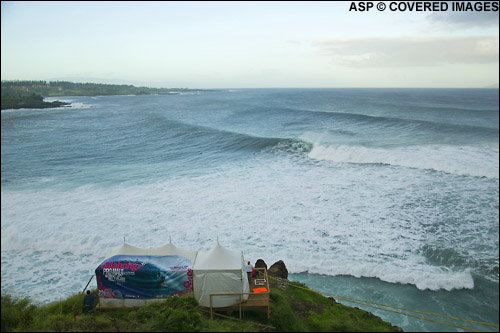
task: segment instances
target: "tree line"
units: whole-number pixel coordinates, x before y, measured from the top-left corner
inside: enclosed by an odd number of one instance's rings
[[[103,84],[97,83],[77,83],[65,81],[36,81],[29,80],[25,81],[1,81],[1,94],[3,100],[3,96],[12,96],[16,97],[25,96],[29,96],[33,93],[44,97],[61,96],[85,96],[108,95],[132,95],[155,94],[164,94],[173,92],[190,91],[197,91],[184,88],[160,88],[138,87],[131,85]]]

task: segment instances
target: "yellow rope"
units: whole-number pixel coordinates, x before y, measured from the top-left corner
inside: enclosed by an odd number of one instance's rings
[[[418,319],[424,320],[453,327],[458,328],[469,331],[476,332],[480,332],[482,331],[467,328],[460,326],[448,323],[438,321],[422,317],[417,316],[410,314],[405,313],[387,309],[367,304],[362,302],[354,301],[349,301],[351,302],[359,304],[378,309],[403,315],[411,317]]]
[[[325,293],[321,293],[311,289],[298,286],[292,284],[292,286],[301,289],[314,292],[323,296],[324,295],[335,297],[341,299],[352,302],[386,311],[408,316],[419,319],[450,326],[470,331],[480,332],[476,330],[463,327],[448,323],[446,323],[426,318],[413,315],[391,310],[378,307],[366,303],[369,303],[386,307],[394,308],[395,309],[424,314],[442,317],[450,319],[473,323],[477,324],[490,326],[495,327],[499,327],[499,325],[488,323],[464,319],[443,315],[413,310],[386,305],[368,301],[360,300],[355,299],[343,296],[336,295]],[[275,279],[274,277],[270,277],[271,279]]]
[[[401,310],[419,313],[428,315],[437,316],[445,318],[450,319],[467,322],[495,327],[499,327],[499,325],[489,323],[470,320],[453,317],[449,316],[432,313],[415,310],[412,310],[393,306],[381,304],[373,302],[355,299],[343,296],[336,295],[337,298],[342,299],[348,300],[359,301],[377,305],[388,307]]]

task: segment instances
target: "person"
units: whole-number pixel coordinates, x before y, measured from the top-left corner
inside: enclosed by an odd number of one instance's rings
[[[158,283],[160,287],[164,287],[165,285],[165,281],[166,279],[164,275],[160,272],[158,272],[158,277],[157,275],[158,281]]]
[[[249,283],[251,282],[252,276],[253,267],[250,262],[251,261],[248,261],[246,266],[246,270]]]
[[[92,311],[93,309],[94,304],[95,296],[91,294],[90,290],[87,290],[87,295],[84,296],[83,303],[83,312],[86,313]]]

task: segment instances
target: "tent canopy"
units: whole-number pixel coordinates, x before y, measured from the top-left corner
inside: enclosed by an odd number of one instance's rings
[[[242,252],[240,251],[233,251],[222,247],[218,242],[211,250],[207,251],[199,251],[198,254],[197,259],[193,268],[198,271],[202,271],[206,270],[210,271],[225,270],[241,270]]]
[[[124,244],[117,250],[112,252],[106,256],[105,260],[113,256],[118,255],[133,255],[154,256],[177,255],[184,257],[190,260],[193,265],[198,251],[189,251],[181,249],[170,243],[160,247],[149,249],[144,249],[136,247],[126,243],[122,243]]]
[[[240,299],[246,300],[249,295],[226,296],[213,296],[210,303],[210,294],[223,293],[249,293],[249,285],[246,273],[243,255],[242,251],[234,251],[224,248],[218,242],[210,251],[199,251],[193,269],[193,281],[195,297],[202,306],[209,307],[227,307],[239,303]]]
[[[179,295],[187,292],[194,291],[194,296],[202,306],[210,306],[210,294],[223,293],[249,293],[249,285],[246,273],[243,252],[226,249],[218,243],[209,251],[188,251],[179,248],[170,243],[160,247],[149,249],[143,249],[124,243],[119,249],[108,254],[96,270],[95,269],[101,306],[108,307],[141,306],[155,300],[160,300],[173,295]],[[227,296],[213,296],[212,307],[224,307],[236,304],[242,299],[246,300],[248,295],[231,295]]]

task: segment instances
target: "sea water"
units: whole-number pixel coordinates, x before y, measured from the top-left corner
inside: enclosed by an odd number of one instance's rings
[[[242,250],[247,260],[264,259],[268,266],[283,259],[292,279],[327,295],[337,295],[414,310],[499,324],[499,110],[498,89],[250,89],[206,91],[164,95],[75,97],[57,98],[73,104],[64,108],[1,111],[1,292],[30,299],[43,305],[82,291],[103,258],[126,242],[138,247],[151,248],[171,243],[186,250],[208,250],[217,240],[228,249]],[[344,304],[367,310],[407,331],[459,331],[463,330],[337,299]],[[497,332],[498,328],[429,317],[434,320],[450,322],[458,326]]]

